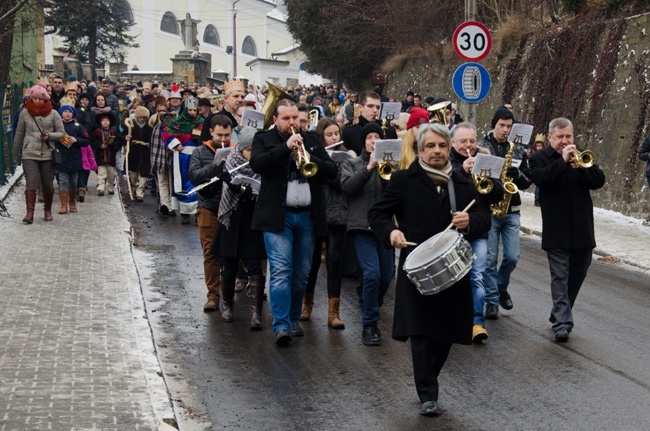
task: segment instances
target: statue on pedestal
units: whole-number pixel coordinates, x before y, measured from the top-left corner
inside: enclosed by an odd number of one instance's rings
[[[199,44],[198,39],[198,30],[197,25],[202,21],[198,20],[192,19],[190,13],[187,13],[185,19],[180,22],[181,29],[181,33],[184,44],[184,49],[190,51],[198,51]]]

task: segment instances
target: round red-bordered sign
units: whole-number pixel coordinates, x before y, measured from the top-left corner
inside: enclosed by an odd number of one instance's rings
[[[457,55],[466,61],[473,62],[479,61],[485,58],[488,54],[491,48],[491,36],[488,29],[481,23],[474,21],[467,21],[458,26],[454,33],[452,40],[454,49]]]

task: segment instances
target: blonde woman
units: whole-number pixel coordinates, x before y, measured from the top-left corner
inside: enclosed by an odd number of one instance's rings
[[[402,155],[399,164],[399,169],[407,169],[417,157],[417,137],[420,124],[429,124],[429,116],[427,111],[423,108],[413,107],[411,111],[409,119],[407,123],[407,131],[402,140]]]

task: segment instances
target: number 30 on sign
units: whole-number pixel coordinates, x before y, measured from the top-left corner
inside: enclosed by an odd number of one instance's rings
[[[460,25],[455,31],[453,37],[453,44],[456,54],[466,61],[479,61],[487,56],[491,48],[491,36],[487,28],[481,23],[474,21],[467,21]]]

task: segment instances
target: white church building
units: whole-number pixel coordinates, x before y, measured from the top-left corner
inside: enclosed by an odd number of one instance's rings
[[[213,76],[219,78],[238,76],[246,79],[250,82],[261,84],[266,81],[285,86],[300,84],[320,84],[324,80],[318,75],[311,75],[305,72],[306,58],[286,27],[286,15],[278,8],[275,0],[116,0],[115,5],[126,18],[132,20],[134,24],[130,30],[140,47],[128,49],[122,69],[129,71],[136,69],[143,75],[159,74],[166,75],[172,72],[172,58],[185,48],[181,33],[181,23],[189,13],[193,20],[197,20],[199,54],[209,54]],[[62,45],[55,35],[46,36],[46,63],[52,64],[53,49]],[[111,76],[117,75],[114,64],[105,72]]]

